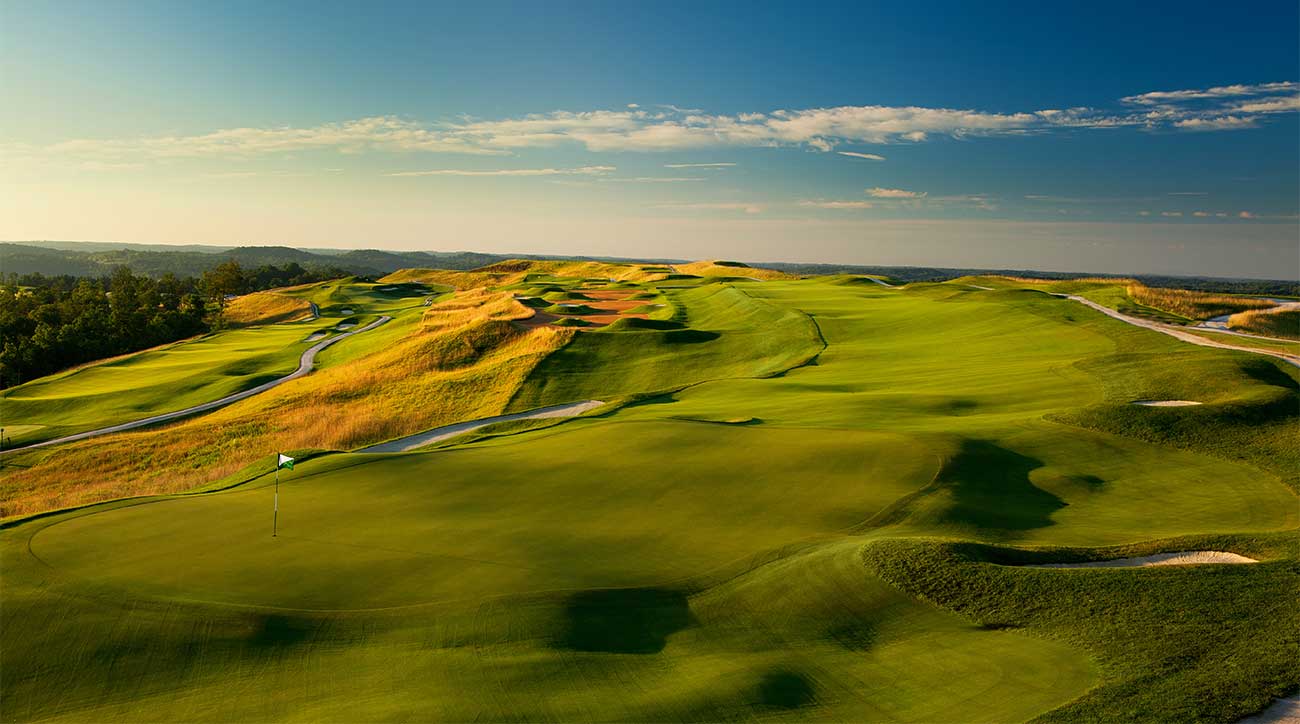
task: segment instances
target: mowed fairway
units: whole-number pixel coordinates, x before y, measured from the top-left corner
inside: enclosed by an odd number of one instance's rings
[[[373,284],[344,281],[313,285],[291,291],[293,295],[321,303],[321,317],[239,329],[229,329],[165,347],[125,356],[35,380],[0,393],[0,407],[9,437],[16,447],[186,408],[252,388],[297,370],[300,356],[315,341],[336,332],[339,324],[373,321],[379,315],[418,307],[428,290],[405,288],[379,293]],[[341,358],[340,352],[322,354],[322,366]]]
[[[1236,457],[1198,448],[1200,430],[1213,428],[1223,440],[1284,439],[1297,389],[1295,373],[1247,354],[1192,348],[1039,292],[922,284],[898,290],[848,278],[711,285],[663,292],[688,328],[583,332],[539,366],[514,399],[516,410],[589,398],[631,400],[612,413],[424,453],[321,455],[281,474],[279,536],[271,538],[271,475],[226,490],[112,503],[28,520],[0,532],[4,582],[2,678],[4,720],[722,720],[759,718],[867,721],[1022,721],[1068,709],[1076,719],[1217,719],[1248,713],[1300,678],[1292,614],[1279,608],[1249,628],[1224,620],[1241,613],[1214,600],[1235,585],[1257,605],[1296,593],[1298,504],[1285,467],[1246,443]],[[1191,545],[1235,547],[1266,561],[1234,571],[1028,571],[1010,567],[1021,559],[1099,557],[1102,546],[1180,550]],[[1154,576],[1170,618],[1144,620],[1143,575]],[[1196,408],[1134,408],[1130,400],[1204,397]]]

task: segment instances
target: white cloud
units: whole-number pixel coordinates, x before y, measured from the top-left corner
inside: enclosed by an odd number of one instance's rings
[[[1146,217],[1151,215],[1151,212],[1146,210],[1142,210],[1144,211],[1139,211],[1138,214],[1140,216]]]
[[[716,168],[733,167],[738,164],[730,162],[718,162],[716,163],[678,163],[662,164],[666,168],[680,169],[689,168]]]
[[[882,161],[886,160],[885,157],[877,154],[842,151],[835,152],[840,155],[878,161]]]
[[[1180,211],[1162,211],[1161,214],[1162,217],[1180,217],[1184,214]]]
[[[634,177],[636,178],[618,179],[606,179],[610,181],[642,183],[670,183],[693,182],[701,182],[709,180],[704,177]]]
[[[1257,218],[1255,214],[1251,212],[1245,211],[1241,211],[1238,215],[1239,218],[1246,219],[1252,219]]]
[[[679,204],[659,204],[654,208],[681,210],[706,211],[739,211],[749,214],[759,214],[764,210],[762,205],[750,203],[681,203]]]
[[[501,169],[483,170],[441,169],[390,173],[385,175],[392,177],[453,176],[480,177],[485,176],[504,176],[523,177],[569,175],[591,175],[596,176],[606,174],[616,170],[615,166],[588,166],[576,168]]]
[[[867,105],[717,114],[667,105],[646,109],[634,103],[617,110],[556,111],[499,119],[463,118],[440,122],[422,122],[386,115],[306,127],[232,128],[197,135],[71,140],[44,146],[16,143],[0,145],[0,153],[21,157],[63,156],[104,162],[212,158],[244,159],[270,155],[317,151],[355,153],[379,151],[509,155],[524,149],[573,145],[593,152],[658,151],[752,147],[802,147],[828,152],[843,144],[921,143],[937,137],[959,138],[1050,133],[1059,129],[1129,127],[1150,129],[1221,130],[1252,128],[1269,115],[1300,110],[1300,82],[1223,86],[1199,90],[1155,91],[1121,98],[1121,111],[1082,107],[1011,112],[995,112],[973,109]],[[838,151],[845,156],[882,161],[878,154]],[[673,168],[724,167],[724,163],[668,165]]]
[[[1256,119],[1248,116],[1220,116],[1216,117],[1196,117],[1176,121],[1172,124],[1177,128],[1193,131],[1203,131],[1234,130],[1253,127],[1257,126]]]
[[[1192,213],[1192,216],[1197,217],[1207,217],[1211,215],[1208,212],[1202,211],[1196,211]]]
[[[1198,100],[1248,96],[1300,91],[1300,82],[1275,82],[1251,85],[1240,84],[1200,89],[1150,92],[1122,98],[1122,102],[1131,104],[1146,105],[1164,104]]]
[[[842,210],[851,209],[869,209],[874,207],[873,202],[863,201],[816,201],[807,200],[798,202],[800,206],[807,207]]]
[[[923,198],[928,194],[925,192],[919,192],[897,189],[876,187],[865,190],[866,194],[874,198],[889,199],[919,199]]]

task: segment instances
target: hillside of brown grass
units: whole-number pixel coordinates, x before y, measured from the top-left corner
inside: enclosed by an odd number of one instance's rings
[[[1228,321],[1229,328],[1237,331],[1289,339],[1300,339],[1300,310],[1293,307],[1274,310],[1252,310],[1238,313],[1231,316]]]
[[[571,339],[574,331],[557,328],[524,329],[512,321],[532,314],[508,294],[474,290],[430,307],[409,334],[394,344],[347,363],[311,374],[208,415],[165,428],[102,437],[27,456],[31,467],[8,473],[0,482],[0,517],[9,517],[128,496],[184,491],[223,477],[272,452],[306,448],[351,449],[450,423],[500,413],[537,363]]]
[[[231,326],[247,326],[259,324],[269,324],[301,318],[310,313],[310,305],[307,301],[272,291],[261,291],[241,296],[231,301],[225,308],[225,320]]]
[[[1203,320],[1227,314],[1232,314],[1253,309],[1261,309],[1273,306],[1271,302],[1243,297],[1221,295],[1178,289],[1148,287],[1139,283],[1130,283],[1125,290],[1131,299],[1141,304],[1192,319]]]

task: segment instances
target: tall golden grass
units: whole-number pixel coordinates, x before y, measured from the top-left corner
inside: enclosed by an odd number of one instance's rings
[[[310,304],[304,300],[271,291],[265,291],[248,294],[234,299],[227,305],[224,313],[226,322],[232,326],[247,326],[257,324],[268,324],[300,318],[310,313]]]
[[[347,363],[311,374],[208,415],[165,428],[107,436],[57,448],[31,467],[7,474],[0,482],[0,517],[10,517],[129,496],[183,491],[226,476],[273,452],[302,448],[351,449],[441,425],[502,412],[537,363],[572,338],[573,330],[549,328],[524,329],[512,322],[532,314],[508,294],[473,289],[429,308],[409,334],[394,344]]]
[[[728,264],[720,264],[714,261],[698,261],[685,264],[674,265],[674,269],[681,273],[699,276],[720,276],[743,277],[764,280],[774,280],[795,279],[799,277],[780,271],[758,267],[742,266],[735,266]]]
[[[513,259],[499,262],[470,271],[455,271],[432,269],[408,269],[400,270],[381,279],[385,283],[417,282],[448,285],[458,289],[468,289],[515,284],[531,274],[546,274],[563,277],[611,279],[619,281],[655,282],[663,279],[668,275],[659,267],[638,264],[584,261],[521,260]],[[774,270],[750,267],[720,266],[710,260],[677,266],[678,271],[703,276],[747,276],[762,279],[795,278]],[[647,271],[656,268],[661,271]]]
[[[1141,304],[1193,319],[1203,319],[1255,309],[1272,308],[1272,303],[1267,301],[1226,295],[1218,295],[1181,289],[1155,288],[1148,287],[1140,283],[1131,283],[1125,288],[1129,298]]]
[[[1251,310],[1234,314],[1228,320],[1228,327],[1234,330],[1275,337],[1291,339],[1300,339],[1300,309],[1291,307],[1267,310]]]

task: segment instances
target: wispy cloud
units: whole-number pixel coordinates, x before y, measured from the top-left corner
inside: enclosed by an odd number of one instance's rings
[[[662,164],[666,168],[678,169],[695,168],[718,168],[733,167],[738,164],[731,162],[718,162],[714,163],[678,163]]]
[[[763,205],[752,203],[676,203],[674,204],[658,204],[654,208],[678,210],[703,211],[738,211],[748,214],[758,214],[763,212]]]
[[[800,147],[832,152],[838,145],[918,143],[937,137],[961,138],[1051,133],[1057,130],[1122,127],[1200,131],[1254,128],[1271,115],[1300,110],[1300,82],[1283,82],[1143,93],[1121,98],[1117,109],[1082,107],[1005,112],[939,107],[863,105],[718,114],[672,106],[641,107],[634,104],[615,110],[557,111],[500,119],[463,118],[438,122],[423,122],[386,115],[306,127],[235,128],[194,135],[70,140],[42,146],[12,143],[0,147],[9,156],[61,156],[102,162],[206,158],[244,159],[270,155],[317,151],[356,153],[375,151],[508,155],[526,149],[575,145],[593,152],[652,151],[754,147]],[[724,168],[731,163],[667,164],[668,168]],[[842,155],[870,160],[884,160],[877,154],[839,150]]]
[[[1177,128],[1192,131],[1207,131],[1230,130],[1256,127],[1258,122],[1255,118],[1247,116],[1220,116],[1211,118],[1197,117],[1175,121],[1173,125]]]
[[[927,192],[921,192],[889,188],[875,187],[866,190],[866,194],[874,198],[885,199],[920,199],[927,196]]]
[[[877,154],[845,151],[836,151],[840,155],[878,161],[882,161],[886,160],[885,157]]]
[[[1182,217],[1183,215],[1182,211],[1162,211],[1161,214],[1162,217]]]
[[[1207,196],[1209,192],[1199,191],[1185,191],[1183,192],[1170,192],[1166,195],[1173,196]]]
[[[596,176],[610,173],[617,170],[615,166],[586,166],[575,168],[499,169],[484,170],[440,169],[389,173],[384,175],[392,177],[456,176],[471,177],[497,176],[520,177],[579,175],[587,175]]]
[[[632,178],[611,178],[605,180],[617,182],[646,183],[672,183],[695,182],[701,182],[710,180],[704,177],[636,177]]]
[[[817,208],[842,210],[865,209],[869,209],[874,207],[873,202],[863,201],[847,200],[837,201],[805,200],[799,202],[799,206]]]
[[[1276,82],[1251,85],[1239,84],[1201,89],[1176,90],[1172,91],[1156,91],[1121,98],[1124,103],[1144,105],[1156,105],[1208,99],[1214,99],[1284,93],[1294,93],[1300,91],[1300,82]]]

